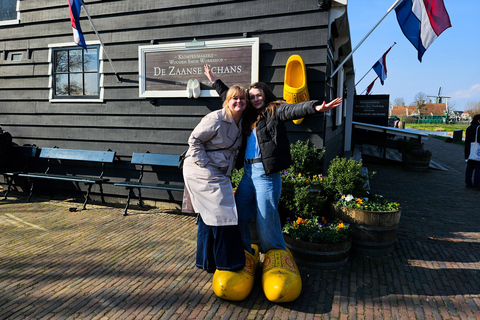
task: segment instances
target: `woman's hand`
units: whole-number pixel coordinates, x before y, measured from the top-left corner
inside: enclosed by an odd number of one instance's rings
[[[208,64],[205,64],[204,67],[204,74],[205,74],[211,83],[215,82],[216,79],[214,78],[212,73]]]
[[[318,112],[324,112],[332,109],[338,107],[341,103],[343,99],[341,98],[337,98],[326,104],[325,101],[320,105],[316,105],[314,109]]]

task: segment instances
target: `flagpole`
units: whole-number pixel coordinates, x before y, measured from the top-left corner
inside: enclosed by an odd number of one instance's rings
[[[397,7],[403,0],[396,0],[394,4],[390,7],[386,13],[380,20],[368,33],[344,60],[330,76],[329,79],[333,78],[334,76],[343,65],[350,59],[353,54],[358,48],[370,35],[376,28],[386,17],[389,13]]]
[[[120,83],[122,80],[122,79],[117,72],[114,66],[112,61],[108,55],[104,45],[96,28],[86,7],[84,1],[82,0],[82,6],[85,11],[88,18],[100,42],[106,57],[109,61],[117,79]]]

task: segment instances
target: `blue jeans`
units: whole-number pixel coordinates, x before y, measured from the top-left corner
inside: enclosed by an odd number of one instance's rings
[[[244,174],[235,193],[235,197],[239,221],[239,225],[245,249],[251,252],[251,232],[248,224],[256,217],[256,228],[263,251],[266,252],[272,249],[286,249],[283,237],[279,213],[277,211],[281,190],[282,182],[280,173],[276,173],[266,176],[262,163],[244,164]]]

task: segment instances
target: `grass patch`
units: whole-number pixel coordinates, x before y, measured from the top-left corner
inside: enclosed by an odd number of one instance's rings
[[[404,127],[409,128],[420,130],[435,131],[448,131],[461,130],[465,131],[469,125],[467,124],[424,124],[406,123]]]
[[[460,145],[465,146],[465,141],[453,141],[451,137],[446,137],[435,135],[429,135],[429,138],[433,138],[447,142]]]

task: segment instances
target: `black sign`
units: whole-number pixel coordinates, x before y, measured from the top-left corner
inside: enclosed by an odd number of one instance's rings
[[[358,122],[383,126],[388,126],[389,102],[389,95],[356,95],[354,99],[353,114],[353,121]]]

